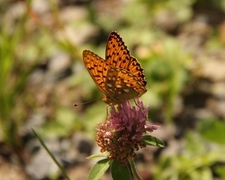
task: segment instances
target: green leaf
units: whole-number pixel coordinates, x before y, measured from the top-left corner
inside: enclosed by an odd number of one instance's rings
[[[88,177],[88,180],[97,180],[106,172],[110,165],[111,160],[109,159],[103,159],[99,161],[91,168],[91,172],[90,170]]]
[[[149,135],[147,135],[143,136],[143,138],[144,142],[148,145],[154,146],[165,147],[165,146],[164,142],[157,138],[153,136]]]
[[[104,157],[108,157],[109,153],[107,152],[104,153],[94,154],[87,157],[85,158],[87,159],[100,158]]]
[[[62,166],[60,164],[55,157],[47,147],[44,142],[38,134],[32,129],[32,130],[34,134],[38,139],[42,146],[50,156],[56,164],[61,171],[62,173],[65,177],[65,178],[69,180],[70,179],[66,173],[66,172]]]
[[[121,165],[118,161],[114,160],[113,160],[111,168],[111,174],[113,179],[116,180],[129,180],[131,179],[130,174],[129,167],[128,169],[127,165]]]
[[[216,119],[205,119],[198,123],[198,129],[200,133],[203,137],[209,141],[214,142],[220,144],[225,144],[225,133],[224,128],[225,130],[225,124],[222,120]]]

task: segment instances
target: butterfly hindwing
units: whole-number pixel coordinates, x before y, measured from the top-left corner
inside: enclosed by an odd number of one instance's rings
[[[137,79],[134,75],[130,73],[126,70],[119,68],[110,68],[107,74],[106,84],[106,88],[107,92],[114,92],[107,95],[108,96],[112,99],[114,98],[115,99],[118,101],[124,101],[137,97],[141,96],[142,94],[146,92],[146,90],[144,87],[144,83],[143,83]]]

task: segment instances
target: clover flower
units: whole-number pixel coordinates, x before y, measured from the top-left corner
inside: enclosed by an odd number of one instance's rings
[[[154,130],[158,129],[159,126],[155,125],[151,125],[147,122],[148,118],[147,117],[150,106],[144,107],[143,102],[138,98],[136,106],[132,106],[128,100],[122,104],[120,104],[116,107],[112,106],[110,110],[109,115],[104,123],[99,124],[96,130],[97,130],[96,140],[101,149],[101,152],[109,152],[109,158],[117,160],[122,164],[127,164],[129,158],[135,157],[135,152],[142,148],[146,146],[146,144],[142,138],[147,132],[151,132]]]

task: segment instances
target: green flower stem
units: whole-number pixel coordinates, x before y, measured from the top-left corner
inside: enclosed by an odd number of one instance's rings
[[[135,163],[134,164],[134,159],[133,158],[129,158],[129,162],[131,170],[132,173],[135,179],[136,180],[142,180],[140,176],[138,174],[136,170]]]

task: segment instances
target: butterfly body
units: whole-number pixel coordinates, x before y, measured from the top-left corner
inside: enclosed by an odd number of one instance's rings
[[[147,91],[146,86],[145,76],[144,75],[143,70],[138,62],[134,57],[130,56],[129,51],[120,37],[116,32],[112,32],[109,37],[106,47],[106,60],[103,59],[96,54],[88,50],[83,50],[83,60],[86,67],[89,73],[96,84],[99,88],[105,95],[103,99],[107,104],[111,105],[123,103],[125,101],[139,97]]]

